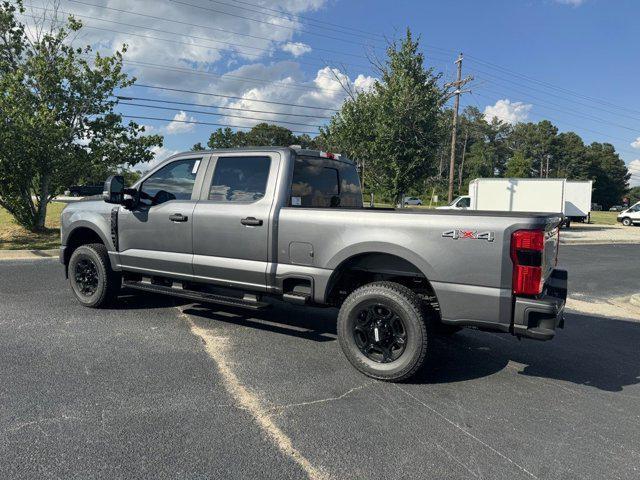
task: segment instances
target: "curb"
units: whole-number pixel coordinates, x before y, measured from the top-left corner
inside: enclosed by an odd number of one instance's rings
[[[53,258],[57,258],[60,252],[60,249],[49,249],[47,250],[0,250],[0,260],[17,260],[32,259]]]
[[[621,245],[640,244],[640,240],[631,239],[627,240],[608,240],[610,241],[602,240],[578,239],[564,240],[564,242],[561,238],[560,245]]]

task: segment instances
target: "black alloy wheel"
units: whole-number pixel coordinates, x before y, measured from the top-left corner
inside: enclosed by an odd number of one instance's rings
[[[79,291],[83,295],[90,297],[96,293],[99,284],[98,273],[95,263],[90,258],[83,258],[75,264],[74,275],[75,281]]]
[[[362,307],[360,310],[354,312],[356,316],[352,329],[355,343],[361,352],[369,359],[379,363],[388,363],[397,360],[404,353],[407,342],[407,333],[404,323],[398,314],[389,306],[376,302]]]

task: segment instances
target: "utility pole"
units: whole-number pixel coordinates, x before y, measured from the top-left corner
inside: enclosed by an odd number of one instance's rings
[[[458,194],[460,195],[462,191],[463,173],[464,164],[468,139],[468,131],[466,131],[465,134],[465,139],[464,141],[462,154],[461,163],[459,167],[458,190]]]
[[[455,63],[457,64],[457,81],[446,84],[445,87],[455,86],[455,90],[452,94],[456,96],[454,105],[453,116],[451,150],[449,177],[448,202],[450,203],[453,199],[455,167],[455,152],[456,148],[457,126],[460,95],[469,91],[470,90],[462,91],[461,89],[464,85],[473,80],[473,77],[469,76],[462,80],[462,67],[463,55],[461,52]]]

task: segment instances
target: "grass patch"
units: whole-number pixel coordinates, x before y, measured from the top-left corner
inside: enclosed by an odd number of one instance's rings
[[[13,217],[4,209],[0,207],[0,250],[31,249],[37,249],[35,250],[58,248],[60,245],[60,214],[66,204],[58,202],[51,202],[47,208],[46,227],[46,231],[39,233],[33,233],[25,229],[16,223]]]
[[[591,223],[598,224],[610,225],[614,225],[618,223],[617,218],[619,212],[599,211],[592,211],[590,215]]]

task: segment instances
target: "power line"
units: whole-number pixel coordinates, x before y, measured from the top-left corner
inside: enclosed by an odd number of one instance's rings
[[[137,97],[116,95],[117,99],[126,101],[131,100],[153,102],[159,103],[180,105],[202,107],[213,108],[225,110],[239,111],[255,113],[273,114],[283,116],[303,117],[317,119],[330,119],[331,117],[317,115],[289,113],[265,110],[257,110],[244,108],[230,107],[225,106],[185,102],[150,98],[146,97]]]
[[[287,29],[296,32],[301,30],[298,28],[279,24],[249,17],[220,10],[193,4],[179,0],[167,0],[174,3],[220,14],[252,21],[257,23],[269,25],[273,27]],[[310,35],[317,36],[334,40],[367,47],[371,47],[371,45],[352,41],[353,40],[330,36],[331,35],[326,35],[316,32],[304,30],[304,32]]]
[[[271,42],[278,42],[272,38],[254,35],[225,29],[208,25],[197,24],[183,21],[136,12],[103,5],[98,5],[77,0],[65,0],[68,2],[117,12],[136,16],[188,26],[227,33],[232,35],[236,35]],[[316,47],[312,47],[317,51],[320,51],[359,58],[367,59],[367,57],[362,55]],[[244,47],[249,47],[245,45],[241,45]]]
[[[293,22],[292,18],[304,18],[293,14],[283,14],[283,12],[277,12],[281,14],[277,15],[266,14],[262,11],[235,5],[217,0],[209,0],[209,2],[227,6],[238,9],[260,14],[261,15],[265,15],[272,18],[284,19]],[[325,22],[317,21],[319,22],[330,26],[328,27],[321,27],[326,30],[367,39],[370,34],[366,34],[366,36],[360,33],[356,33],[352,31],[345,31],[342,29],[335,29],[336,26],[328,22]],[[276,12],[277,10],[259,6],[257,5],[253,5],[262,9]],[[307,20],[314,21],[318,20],[307,17]],[[378,33],[373,36],[379,37]],[[239,3],[247,3],[245,2],[236,2]],[[380,41],[378,38],[376,41]],[[291,16],[284,16],[289,15]]]
[[[340,110],[331,108],[309,106],[300,104],[281,102],[254,99],[243,97],[195,91],[190,90],[159,86],[156,86],[144,84],[136,84],[133,86],[139,87],[168,91],[201,95],[219,97],[256,102],[270,104],[288,106],[311,109],[317,110],[338,112]]]
[[[630,112],[640,113],[639,111],[618,105],[608,101],[580,94],[556,85],[530,77],[489,61],[483,60],[479,57],[472,55],[466,55],[472,61],[499,69],[510,75],[519,77],[527,80],[531,82],[546,86],[555,90],[561,90],[577,97]],[[273,39],[235,32],[209,26],[192,24],[185,22],[147,15],[120,9],[87,3],[77,0],[66,0],[71,2],[99,8],[105,8],[111,10],[167,21],[216,30],[226,32],[235,35],[243,35],[248,37],[257,38],[269,41],[274,41]],[[452,50],[427,44],[422,44],[426,47],[448,53],[452,53]],[[230,15],[264,23],[263,21],[238,15],[230,14]],[[207,8],[173,0],[169,0],[197,8]],[[353,55],[348,53],[329,50],[324,50],[331,53]],[[242,3],[257,7],[258,5],[240,1],[237,3]],[[275,11],[276,10],[260,6],[259,8]],[[321,35],[316,32],[309,32],[315,35]],[[269,22],[265,22],[275,26],[280,26]],[[589,109],[594,107],[585,104]],[[229,14],[229,12],[218,12],[224,14]],[[370,45],[358,44],[368,47]],[[313,49],[320,51],[320,48]],[[365,58],[362,55],[358,58]],[[345,41],[343,38],[338,40]],[[302,16],[296,15],[301,18]],[[548,94],[548,92],[542,92]]]
[[[120,102],[117,104],[122,105],[133,106],[147,108],[190,113],[202,114],[212,116],[219,116],[244,119],[249,120],[254,120],[263,122],[278,123],[301,126],[318,127],[318,124],[312,124],[295,122],[262,118],[251,117],[239,115],[211,112],[180,108],[176,108],[154,105],[148,105],[131,102]]]
[[[210,45],[206,45],[186,42],[178,40],[170,39],[111,29],[85,24],[84,27],[91,29],[113,33],[128,35],[135,37],[150,39],[193,47],[203,48],[223,52],[232,51],[232,49],[214,47]],[[78,17],[142,29],[189,38],[200,39],[208,41],[205,37],[201,37],[163,30],[145,26],[107,20],[76,13],[60,11],[59,13],[73,15]],[[312,66],[317,68],[326,66],[330,66],[328,61],[315,57],[306,57],[312,59],[319,60],[323,64],[316,64],[296,59],[296,63]],[[260,59],[261,55],[256,53],[252,53],[236,50],[239,54],[254,58],[254,60]],[[346,63],[341,62],[340,65],[346,67],[371,68],[370,66]],[[255,49],[264,52],[271,53],[276,49],[264,49],[256,47],[245,47]],[[45,8],[30,5],[28,7],[46,11],[52,11]],[[228,42],[214,40],[212,41],[235,46],[232,42]],[[34,15],[22,14],[22,16],[30,17],[34,18]],[[291,61],[288,59],[280,59],[274,58],[274,60]]]
[[[622,139],[622,138],[611,135],[584,127],[583,126],[570,123],[563,120],[559,120],[555,118],[547,116],[542,116],[535,113],[531,113],[531,115],[534,115],[545,120],[552,120],[558,123],[563,123],[572,127],[576,128],[605,137],[606,137],[625,142],[626,140]],[[485,96],[478,93],[473,94],[491,101],[493,100],[489,97]],[[619,147],[618,151],[622,152],[626,149],[620,149]]]
[[[336,89],[326,89],[318,87],[312,87],[305,85],[292,82],[288,83],[277,81],[272,81],[248,77],[243,77],[231,74],[217,74],[210,72],[195,70],[176,66],[145,62],[123,59],[123,63],[142,66],[148,68],[166,71],[173,71],[193,75],[208,76],[218,78],[223,80],[227,79],[231,79],[249,83],[253,83],[271,85],[277,86],[283,88],[308,91],[309,93],[321,91],[336,92],[341,92],[344,90]]]
[[[507,68],[491,62],[485,61],[471,55],[469,55],[471,61],[487,65],[501,70],[508,74],[522,78],[531,82],[546,86],[555,90],[560,90],[577,97],[594,102],[599,103],[635,113],[640,113],[640,111],[615,104],[611,102],[581,94],[565,88],[519,73]]]
[[[379,33],[376,33],[360,29],[354,27],[341,25],[316,19],[298,14],[294,14],[285,12],[272,8],[244,1],[239,0],[235,0],[236,3],[247,5],[260,8],[264,10],[270,11],[283,14],[288,15],[292,17],[327,25],[333,26],[360,32],[368,35],[382,37]],[[218,3],[223,3],[221,2],[215,2]]]
[[[131,115],[122,115],[123,118],[145,120],[159,121],[168,122],[172,122],[201,125],[218,126],[224,127],[244,129],[250,129],[254,127],[224,124],[220,123],[207,122],[184,120],[179,120],[154,117]],[[290,130],[291,132],[296,133],[314,135],[318,135],[320,132],[314,132],[295,130]]]
[[[640,132],[640,130],[620,124],[604,120],[600,118],[586,114],[582,112],[565,107],[561,105],[555,104],[544,100],[539,97],[534,96],[527,93],[524,93],[523,99],[532,99],[543,103],[536,103],[536,107],[543,105],[541,108],[545,108],[563,113],[570,112],[574,112],[576,117],[591,120],[601,124],[606,124],[638,133]],[[484,89],[490,92],[499,95],[504,95],[504,93],[496,90]],[[511,87],[505,87],[517,93],[522,92]],[[544,107],[544,105],[552,105],[559,108],[549,107]],[[498,86],[502,86],[494,82],[490,82]]]
[[[639,118],[618,112],[613,111],[585,103],[573,100],[569,100],[564,96],[559,95],[542,90],[541,89],[529,86],[523,86],[521,82],[519,82],[509,79],[484,71],[475,69],[475,71],[482,74],[487,75],[490,77],[496,78],[508,83],[513,84],[535,91],[542,93],[549,96],[555,97],[573,104],[585,106],[585,107],[596,110],[599,112],[605,112],[610,113],[617,116],[623,116],[637,121],[640,120]],[[513,88],[511,87],[505,87],[508,88]]]

